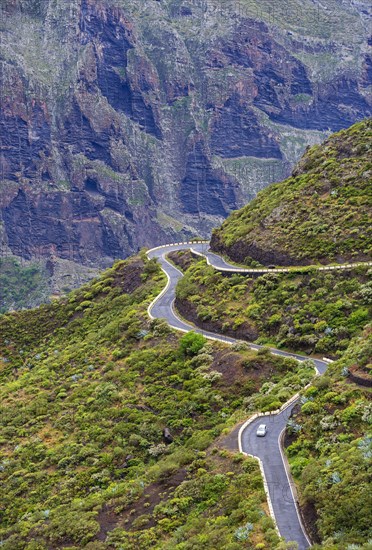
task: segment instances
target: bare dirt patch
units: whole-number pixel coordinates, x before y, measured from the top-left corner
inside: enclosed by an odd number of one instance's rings
[[[247,322],[245,322],[236,329],[223,327],[223,322],[219,320],[214,321],[212,320],[204,321],[200,319],[197,314],[197,306],[187,301],[181,300],[177,298],[175,302],[175,307],[184,318],[192,322],[200,328],[204,330],[229,336],[238,339],[251,342],[255,340],[258,336],[258,331]]]
[[[226,449],[233,452],[239,452],[238,437],[239,431],[243,423],[244,422],[241,422],[231,430],[229,434],[225,436],[223,436],[216,442],[216,446]]]
[[[185,271],[194,263],[196,259],[200,261],[200,257],[196,257],[196,256],[192,254],[190,250],[179,250],[181,251],[176,251],[168,253],[168,258],[183,271]]]
[[[131,293],[143,284],[141,276],[143,273],[144,266],[144,262],[138,257],[134,257],[131,261],[127,262],[121,266],[119,266],[115,273],[115,277],[114,281],[113,286],[121,288],[124,293]]]
[[[102,528],[97,536],[98,540],[104,541],[108,533],[117,527],[121,527],[128,531],[135,529],[139,527],[132,524],[141,516],[148,516],[147,521],[145,517],[143,527],[147,529],[155,525],[156,522],[153,515],[153,511],[156,505],[162,501],[167,499],[174,490],[177,487],[185,480],[187,473],[185,469],[180,469],[167,479],[151,484],[147,486],[143,495],[134,503],[130,505],[120,513],[115,513],[113,507],[105,505],[98,514],[97,520]]]

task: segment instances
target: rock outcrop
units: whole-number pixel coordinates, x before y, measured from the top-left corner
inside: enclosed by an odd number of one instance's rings
[[[368,48],[368,7],[344,4],[335,10],[315,9],[313,1],[305,0],[300,13],[276,11],[275,17],[253,2],[251,7],[213,1],[156,2],[152,0],[116,1],[93,0],[50,1],[6,0],[1,5],[2,37],[0,52],[1,111],[0,116],[0,236],[2,253],[30,259],[37,257],[74,262],[86,266],[102,267],[141,248],[199,234],[207,236],[213,226],[256,194],[264,186],[286,176],[307,145],[320,142],[329,131],[341,129],[371,114],[372,61]]]

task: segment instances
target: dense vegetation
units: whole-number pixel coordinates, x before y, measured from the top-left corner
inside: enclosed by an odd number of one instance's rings
[[[164,320],[149,320],[146,307],[166,283],[158,264],[143,254],[115,264],[102,277],[63,298],[33,310],[8,313],[0,316],[0,415],[0,481],[3,489],[0,505],[0,546],[5,550],[44,550],[58,548],[73,550],[146,550],[279,549],[292,547],[280,541],[269,514],[258,463],[235,452],[225,437],[236,424],[254,411],[275,410],[310,382],[288,424],[286,439],[287,453],[308,525],[325,550],[368,549],[370,506],[367,474],[372,456],[371,443],[370,366],[372,286],[368,267],[330,273],[309,268],[303,272],[264,275],[255,279],[240,275],[224,276],[187,252],[173,253],[172,258],[186,273],[177,290],[177,306],[184,316],[210,329],[266,344],[339,358],[325,376],[315,379],[312,361],[299,362],[272,355],[266,347],[255,353],[242,341],[229,348],[193,332],[180,336],[171,331]],[[366,161],[372,123],[367,122],[334,136],[321,148],[310,151],[291,180],[265,191],[259,201],[234,216],[215,235],[215,244],[224,240],[244,251],[244,239],[261,225],[263,242],[255,235],[255,251],[266,246],[265,237],[285,256],[290,249],[299,261],[367,257],[370,241],[366,228],[367,180],[371,165]],[[32,268],[25,271],[15,264],[3,264],[4,304],[9,308],[8,282],[16,275],[22,278],[17,307],[27,306],[27,299],[42,288],[40,274]],[[327,227],[319,229],[320,218]]]
[[[350,338],[361,332],[371,316],[372,296],[372,286],[371,273],[369,267],[359,267],[349,271],[328,272],[313,270],[307,273],[270,273],[257,278],[252,278],[237,274],[230,277],[225,276],[208,266],[204,260],[192,259],[189,252],[178,252],[171,256],[178,265],[187,269],[177,288],[177,305],[180,311],[197,323],[214,330],[266,344],[307,352],[338,355],[347,348]]]
[[[371,257],[371,243],[372,169],[371,155],[372,137],[372,120],[367,120],[331,136],[322,146],[313,146],[304,156],[290,178],[283,182],[269,186],[259,193],[255,199],[242,209],[233,213],[212,236],[212,248],[239,262],[250,264],[252,259],[264,263],[290,264],[355,260],[360,259],[365,260]]]
[[[292,471],[299,483],[302,502],[308,508],[313,508],[316,512],[316,525],[325,548],[360,548],[356,545],[371,539],[372,535],[370,519],[372,515],[372,503],[370,489],[370,473],[372,454],[372,435],[371,431],[372,415],[371,390],[357,385],[349,380],[348,371],[356,364],[362,369],[367,368],[371,360],[372,336],[372,326],[368,326],[361,337],[355,339],[341,359],[329,368],[327,375],[319,379],[304,392],[300,408],[290,422],[289,431],[293,435],[291,443],[287,450]]]
[[[33,307],[39,303],[47,301],[50,290],[47,281],[47,276],[43,269],[38,265],[34,264],[26,266],[22,266],[19,261],[10,257],[0,258],[0,314],[12,309],[19,309]]]
[[[3,550],[44,550],[54,548],[98,550],[152,548],[187,550],[197,549],[282,548],[269,516],[260,472],[256,462],[221,447],[217,438],[255,408],[274,408],[284,402],[292,392],[306,384],[312,376],[312,366],[273,356],[265,350],[257,355],[242,344],[228,349],[217,343],[207,345],[203,338],[192,333],[182,337],[171,332],[165,322],[148,320],[146,307],[164,284],[164,278],[155,262],[138,257],[116,264],[99,279],[64,298],[34,310],[7,314],[0,317],[0,368],[1,378],[0,479],[2,487],[0,540]],[[271,376],[269,399],[264,383]],[[165,439],[164,428],[171,432]]]
[[[312,270],[308,273],[272,274],[253,279],[238,275],[227,277],[216,272],[203,260],[193,258],[189,252],[178,252],[171,255],[172,260],[186,271],[177,289],[177,304],[180,310],[199,325],[237,335],[241,338],[250,335],[260,336],[258,341],[292,348],[332,354],[341,358],[328,369],[327,374],[318,379],[305,391],[288,424],[286,441],[288,458],[299,489],[300,499],[308,528],[314,539],[323,543],[316,547],[330,549],[369,548],[371,507],[369,477],[372,454],[372,436],[370,429],[372,421],[371,390],[353,381],[352,375],[357,375],[360,383],[371,381],[371,361],[372,327],[365,327],[371,317],[372,289],[367,268],[359,268],[350,272],[335,272],[331,274]],[[263,388],[268,399],[271,393],[269,381]]]

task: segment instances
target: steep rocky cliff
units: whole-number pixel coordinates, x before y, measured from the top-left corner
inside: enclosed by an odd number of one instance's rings
[[[1,5],[0,80],[1,99],[0,132],[1,143],[0,232],[2,254],[13,254],[28,259],[43,258],[55,265],[71,261],[91,269],[101,267],[142,247],[200,234],[205,235],[232,210],[241,206],[267,184],[284,179],[307,145],[320,142],[330,130],[338,130],[371,114],[372,61],[368,51],[370,9],[367,2],[324,0],[321,4],[312,0],[279,2],[196,0],[3,0]]]

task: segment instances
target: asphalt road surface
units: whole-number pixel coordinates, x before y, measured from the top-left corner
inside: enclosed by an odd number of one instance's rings
[[[260,459],[263,468],[272,509],[280,535],[287,541],[297,541],[300,550],[308,549],[311,545],[301,522],[293,490],[293,483],[287,470],[280,442],[280,437],[285,427],[291,411],[296,401],[280,413],[257,418],[243,429],[240,435],[241,450]],[[178,282],[184,274],[166,259],[167,254],[173,251],[188,249],[205,256],[214,268],[236,272],[237,268],[215,254],[208,251],[208,243],[190,244],[181,243],[158,248],[148,251],[149,258],[157,258],[168,278],[168,283],[166,288],[149,307],[149,315],[153,318],[165,318],[171,327],[186,332],[192,330],[209,338],[232,344],[236,342],[234,338],[205,331],[194,326],[179,318],[174,310],[175,290]],[[280,356],[296,358],[301,361],[309,357],[283,351],[272,348],[272,352]],[[324,361],[312,357],[319,373],[324,373],[329,365]],[[265,437],[256,437],[257,426],[263,423],[267,425],[268,431]],[[258,349],[262,347],[255,344],[249,344],[252,349]]]
[[[262,464],[270,497],[272,508],[280,535],[287,541],[297,541],[300,550],[306,549],[311,546],[301,522],[296,504],[294,483],[286,469],[283,452],[281,448],[280,438],[296,401],[282,412],[278,414],[257,418],[244,429],[241,435],[241,445],[242,451],[259,458]],[[256,433],[258,426],[263,423],[267,425],[268,430],[265,437],[258,437]]]

